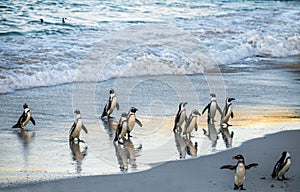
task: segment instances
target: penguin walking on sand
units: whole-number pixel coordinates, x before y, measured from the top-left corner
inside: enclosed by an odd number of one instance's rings
[[[239,155],[234,156],[233,159],[239,160],[238,161],[236,165],[225,165],[219,168],[222,169],[226,169],[235,170],[234,185],[234,190],[245,190],[245,188],[243,186],[246,176],[246,169],[250,169],[250,168],[258,166],[258,164],[256,163],[252,163],[248,165],[245,165],[245,161],[243,156],[239,154]]]
[[[23,106],[24,110],[21,116],[20,116],[18,121],[17,122],[12,128],[19,128],[23,129],[28,123],[30,120],[33,124],[34,125],[36,124],[35,121],[31,115],[30,110],[28,107],[29,106],[25,103]]]
[[[232,105],[231,101],[235,100],[235,98],[229,98],[227,97],[225,102],[225,106],[222,113],[221,118],[220,124],[226,124],[228,126],[232,126],[228,124],[229,119],[230,117],[233,118],[234,116],[233,112]]]
[[[88,131],[86,127],[84,126],[81,118],[80,112],[77,108],[74,112],[76,114],[76,118],[69,132],[69,142],[73,142],[76,137],[79,143],[80,142],[84,142],[84,141],[79,139],[80,135],[80,132],[82,128],[87,135]]]
[[[127,113],[123,112],[121,115],[117,128],[115,134],[114,142],[118,141],[118,143],[122,144],[124,144],[120,142],[120,139],[123,139],[124,141],[124,137],[127,132],[128,127],[127,118]]]
[[[221,109],[217,103],[216,99],[216,95],[213,93],[212,93],[209,95],[213,98],[211,98],[211,102],[203,109],[202,113],[203,115],[205,111],[208,110],[208,117],[207,122],[208,124],[212,122],[214,122],[214,118],[216,114],[217,109],[221,115],[222,113]]]
[[[109,94],[110,94],[109,99],[105,106],[101,117],[102,120],[104,116],[107,116],[108,119],[111,118],[110,116],[116,107],[118,111],[119,109],[119,105],[117,99],[117,98],[113,89],[110,89]]]
[[[291,163],[291,156],[287,151],[283,151],[282,154],[281,158],[279,159],[275,165],[273,170],[272,177],[273,178],[277,177],[277,179],[281,181],[286,180],[288,180],[289,179],[284,177],[285,173],[289,170]],[[281,177],[282,177],[282,179],[278,178]]]
[[[130,133],[133,129],[135,125],[136,122],[141,128],[143,126],[141,122],[136,118],[136,112],[138,109],[134,107],[131,107],[131,108],[128,114],[127,121],[127,130],[128,138],[131,137]]]
[[[188,102],[181,102],[179,105],[179,109],[175,118],[175,121],[173,131],[174,131],[178,128],[179,128],[179,132],[183,131],[182,130],[181,127],[183,123],[183,122],[187,120],[186,110],[185,107],[187,103]]]
[[[196,132],[198,129],[197,120],[198,122],[198,116],[202,116],[201,115],[197,109],[194,109],[191,113],[185,125],[183,133],[185,135],[188,137],[191,137],[191,133],[194,128]]]

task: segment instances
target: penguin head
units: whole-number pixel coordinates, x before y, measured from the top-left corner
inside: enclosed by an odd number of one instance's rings
[[[110,94],[114,94],[114,92],[115,94],[114,89],[110,89],[109,92]]]
[[[26,102],[23,106],[24,109],[28,108],[28,104],[27,106]]]
[[[227,103],[229,103],[234,100],[236,99],[234,98],[228,98],[227,96]]]
[[[81,110],[77,109],[73,112],[76,114],[80,114],[80,111]]]
[[[282,154],[282,158],[287,158],[292,156],[287,152],[287,151],[283,151]]]
[[[130,112],[135,113],[136,113],[136,112],[138,109],[134,107],[131,107]]]
[[[215,96],[216,98],[216,94],[215,93],[211,93],[210,96],[214,98]]]
[[[67,18],[62,18],[62,23],[65,23],[65,20],[67,20]]]
[[[41,18],[40,17],[40,22],[43,23],[45,21]]]
[[[179,109],[181,110],[189,103],[185,102],[181,102],[179,105]]]
[[[244,162],[244,157],[240,154],[235,156],[234,156],[231,158],[238,160],[240,162]]]
[[[196,109],[195,108],[192,112],[193,117],[194,116],[198,116],[196,115],[201,116],[200,112]]]

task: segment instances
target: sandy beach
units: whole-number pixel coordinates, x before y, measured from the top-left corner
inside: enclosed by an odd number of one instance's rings
[[[201,157],[187,160],[172,161],[153,168],[149,170],[135,173],[84,177],[37,183],[31,183],[20,186],[7,188],[1,190],[7,192],[12,191],[16,192],[35,191],[96,191],[100,190],[109,191],[197,191],[233,191],[233,179],[234,175],[233,171],[218,169],[223,165],[237,163],[231,157],[238,154],[244,155],[246,163],[258,162],[258,167],[248,170],[246,174],[246,180],[244,186],[248,191],[289,191],[293,192],[299,191],[300,185],[299,178],[300,166],[300,153],[298,146],[300,135],[300,130],[296,131],[286,131],[269,135],[246,142],[242,146],[211,155]],[[285,149],[292,155],[292,164],[290,169],[286,175],[290,181],[278,181],[271,178],[273,167]]]

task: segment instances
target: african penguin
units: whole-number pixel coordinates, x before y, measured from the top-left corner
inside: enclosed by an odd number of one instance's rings
[[[201,116],[201,115],[197,109],[194,109],[191,113],[185,125],[184,129],[183,134],[188,136],[191,137],[191,133],[194,128],[195,128],[195,131],[197,131],[198,127],[197,123],[198,119],[198,118],[196,117]]]
[[[127,132],[128,123],[127,122],[127,113],[123,112],[121,115],[117,128],[115,134],[114,142],[118,141],[118,143],[123,144],[120,141],[120,139],[123,139],[124,141],[124,137]]]
[[[282,154],[281,158],[279,159],[275,165],[273,170],[272,177],[273,178],[277,177],[277,179],[281,181],[283,180],[287,180],[289,179],[284,177],[285,173],[289,170],[291,163],[291,156],[287,151],[283,151]],[[281,177],[282,177],[282,179],[278,178]]]
[[[138,109],[134,107],[131,107],[131,108],[128,114],[127,121],[128,127],[127,125],[127,129],[128,139],[130,136],[131,138],[130,133],[133,129],[135,125],[136,122],[141,128],[143,126],[141,122],[136,118],[136,112]]]
[[[230,126],[228,123],[230,117],[233,118],[234,116],[232,108],[232,103],[230,102],[236,99],[234,98],[229,98],[227,97],[225,102],[225,106],[222,113],[221,118],[220,124],[228,124],[226,125]]]
[[[181,132],[182,128],[181,130],[181,127],[184,121],[188,120],[187,119],[185,105],[186,107],[187,102],[181,102],[179,105],[179,109],[175,118],[175,121],[173,130],[174,132],[177,128],[177,127],[179,128],[179,132]]]
[[[101,119],[105,116],[107,116],[108,120],[110,118],[110,114],[112,113],[115,108],[117,108],[118,111],[119,109],[119,105],[117,99],[117,98],[113,89],[110,89],[109,94],[110,94],[109,99],[105,106],[102,114]]]
[[[238,161],[236,165],[225,165],[219,168],[222,169],[226,169],[235,170],[234,185],[234,190],[245,190],[245,188],[243,188],[244,180],[245,182],[246,169],[250,169],[251,167],[255,167],[259,165],[256,163],[252,163],[248,165],[245,165],[245,161],[243,156],[239,154],[239,155],[234,156],[233,159],[239,160]]]
[[[203,115],[205,111],[208,110],[208,117],[207,122],[208,124],[212,122],[214,122],[214,118],[216,114],[217,109],[221,115],[222,113],[222,112],[218,104],[217,103],[216,99],[216,95],[212,93],[212,94],[209,95],[213,98],[211,98],[211,102],[203,109],[202,113]]]
[[[33,124],[34,125],[35,125],[35,121],[31,115],[30,110],[28,107],[29,106],[25,103],[23,106],[24,110],[21,116],[20,116],[18,121],[17,122],[12,128],[21,128],[23,129],[28,123],[30,120]]]
[[[70,127],[69,136],[69,141],[72,142],[73,142],[76,137],[79,143],[80,142],[85,142],[79,139],[80,136],[80,132],[82,128],[87,135],[88,132],[86,128],[83,124],[81,117],[80,112],[77,108],[74,112],[76,114],[76,118],[71,128]]]

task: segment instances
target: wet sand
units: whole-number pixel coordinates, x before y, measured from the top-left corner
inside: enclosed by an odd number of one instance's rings
[[[233,155],[242,154],[245,158],[246,164],[256,162],[259,164],[257,168],[253,168],[247,171],[244,187],[249,191],[298,191],[300,186],[300,158],[300,152],[298,149],[298,141],[300,137],[300,130],[286,131],[245,142],[242,146],[228,150],[219,153],[183,161],[172,161],[142,172],[126,174],[108,175],[81,177],[70,179],[66,179],[48,182],[34,183],[27,184],[20,186],[8,188],[2,190],[7,192],[12,191],[19,192],[28,191],[93,191],[101,190],[110,191],[197,191],[201,190],[206,191],[232,191],[234,172],[229,170],[220,170],[219,168],[225,164],[234,164],[237,162],[231,158]],[[271,173],[275,164],[284,150],[286,150],[292,155],[292,164],[290,169],[286,175],[290,181],[278,181],[270,177]]]

